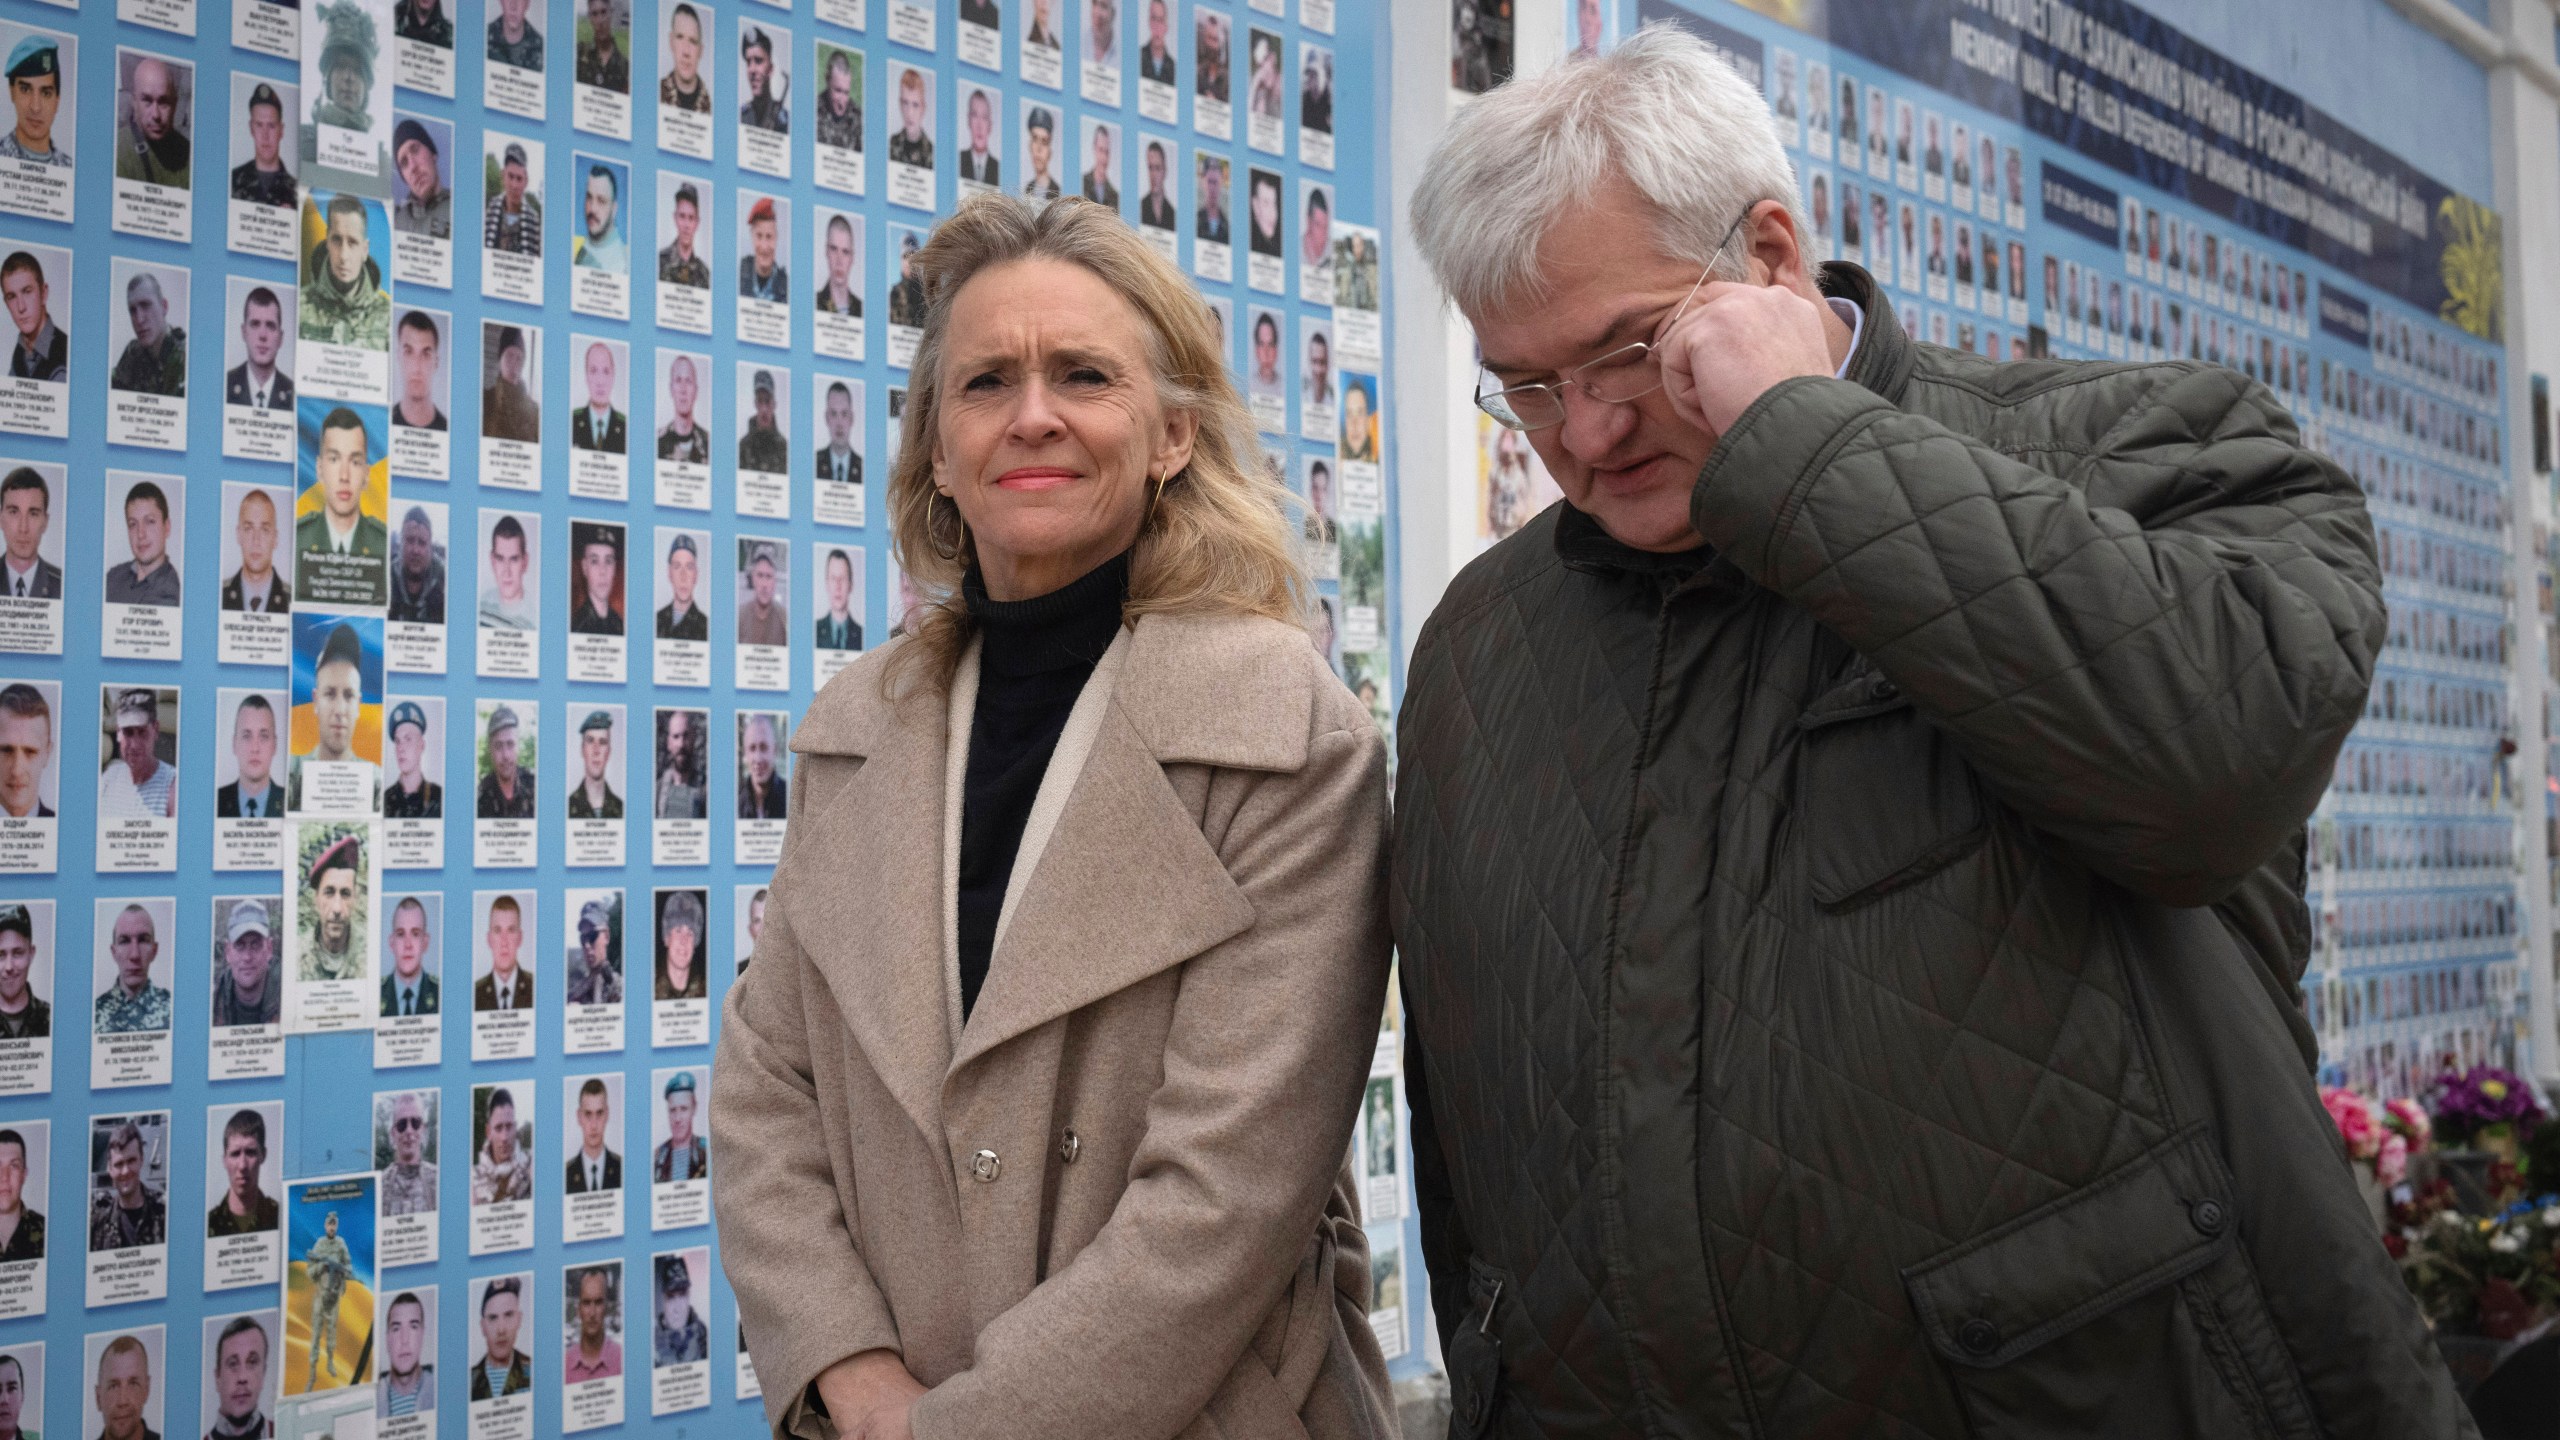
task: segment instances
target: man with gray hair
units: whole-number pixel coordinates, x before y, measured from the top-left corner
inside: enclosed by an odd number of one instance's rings
[[[2423,1321],[2371,1230],[2311,1081],[2316,1046],[2297,999],[2308,944],[2303,827],[2361,710],[2385,627],[2372,525],[2354,481],[2302,445],[2286,410],[2255,382],[2203,364],[1998,363],[1914,343],[1865,271],[1811,261],[1792,170],[1759,90],[1693,37],[1653,25],[1615,49],[1494,90],[1459,113],[1413,201],[1415,239],[1482,347],[1481,408],[1536,448],[1565,496],[1458,575],[1415,647],[1402,719],[1392,913],[1406,997],[1415,1176],[1460,1436],[2003,1434],[2441,1436],[2472,1433]]]

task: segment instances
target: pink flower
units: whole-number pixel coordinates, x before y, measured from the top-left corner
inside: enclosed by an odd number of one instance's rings
[[[2343,1087],[2321,1087],[2321,1098],[2351,1158],[2362,1162],[2374,1159],[2380,1149],[2381,1137],[2371,1103],[2363,1097]]]
[[[2402,1184],[2406,1178],[2410,1149],[2408,1141],[2399,1133],[2385,1133],[2373,1165],[2376,1177],[2384,1189],[2389,1190]]]
[[[2413,1099],[2400,1098],[2385,1102],[2383,1123],[2390,1129],[2406,1137],[2411,1154],[2428,1150],[2432,1137],[2432,1123],[2425,1109]]]

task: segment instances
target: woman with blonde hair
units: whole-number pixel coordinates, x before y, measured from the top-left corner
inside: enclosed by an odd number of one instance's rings
[[[792,822],[751,971],[731,989],[712,1092],[726,1166],[717,1199],[722,1248],[778,1437],[1303,1437],[1380,1440],[1392,1433],[1382,1358],[1366,1323],[1368,1260],[1346,1156],[1386,982],[1383,746],[1371,719],[1326,669],[1305,628],[1309,590],[1247,412],[1224,371],[1210,311],[1179,273],[1104,207],[983,196],[967,202],[915,259],[928,299],[889,497],[900,561],[924,594],[900,635],[827,685],[796,731]]]

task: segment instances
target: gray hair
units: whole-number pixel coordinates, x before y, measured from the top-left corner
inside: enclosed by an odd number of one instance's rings
[[[1470,103],[1455,119],[1430,158],[1410,209],[1413,229],[1425,259],[1460,311],[1475,315],[1543,297],[1538,250],[1551,224],[1568,223],[1595,188],[1613,175],[1629,182],[1658,214],[1656,241],[1667,254],[1706,266],[1737,219],[1764,199],[1784,205],[1800,238],[1808,235],[1793,172],[1763,93],[1702,40],[1665,21],[1646,25],[1606,55],[1569,60],[1536,76],[1515,80]],[[1717,268],[1718,279],[1743,278],[1743,263],[1730,252]]]

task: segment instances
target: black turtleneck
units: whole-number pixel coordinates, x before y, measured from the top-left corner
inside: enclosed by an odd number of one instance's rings
[[[988,973],[995,933],[1012,868],[1037,793],[1076,699],[1121,627],[1129,567],[1125,552],[1058,590],[1018,602],[991,599],[974,567],[963,580],[964,597],[982,638],[965,773],[956,902],[958,961],[964,1019],[973,1007]]]

